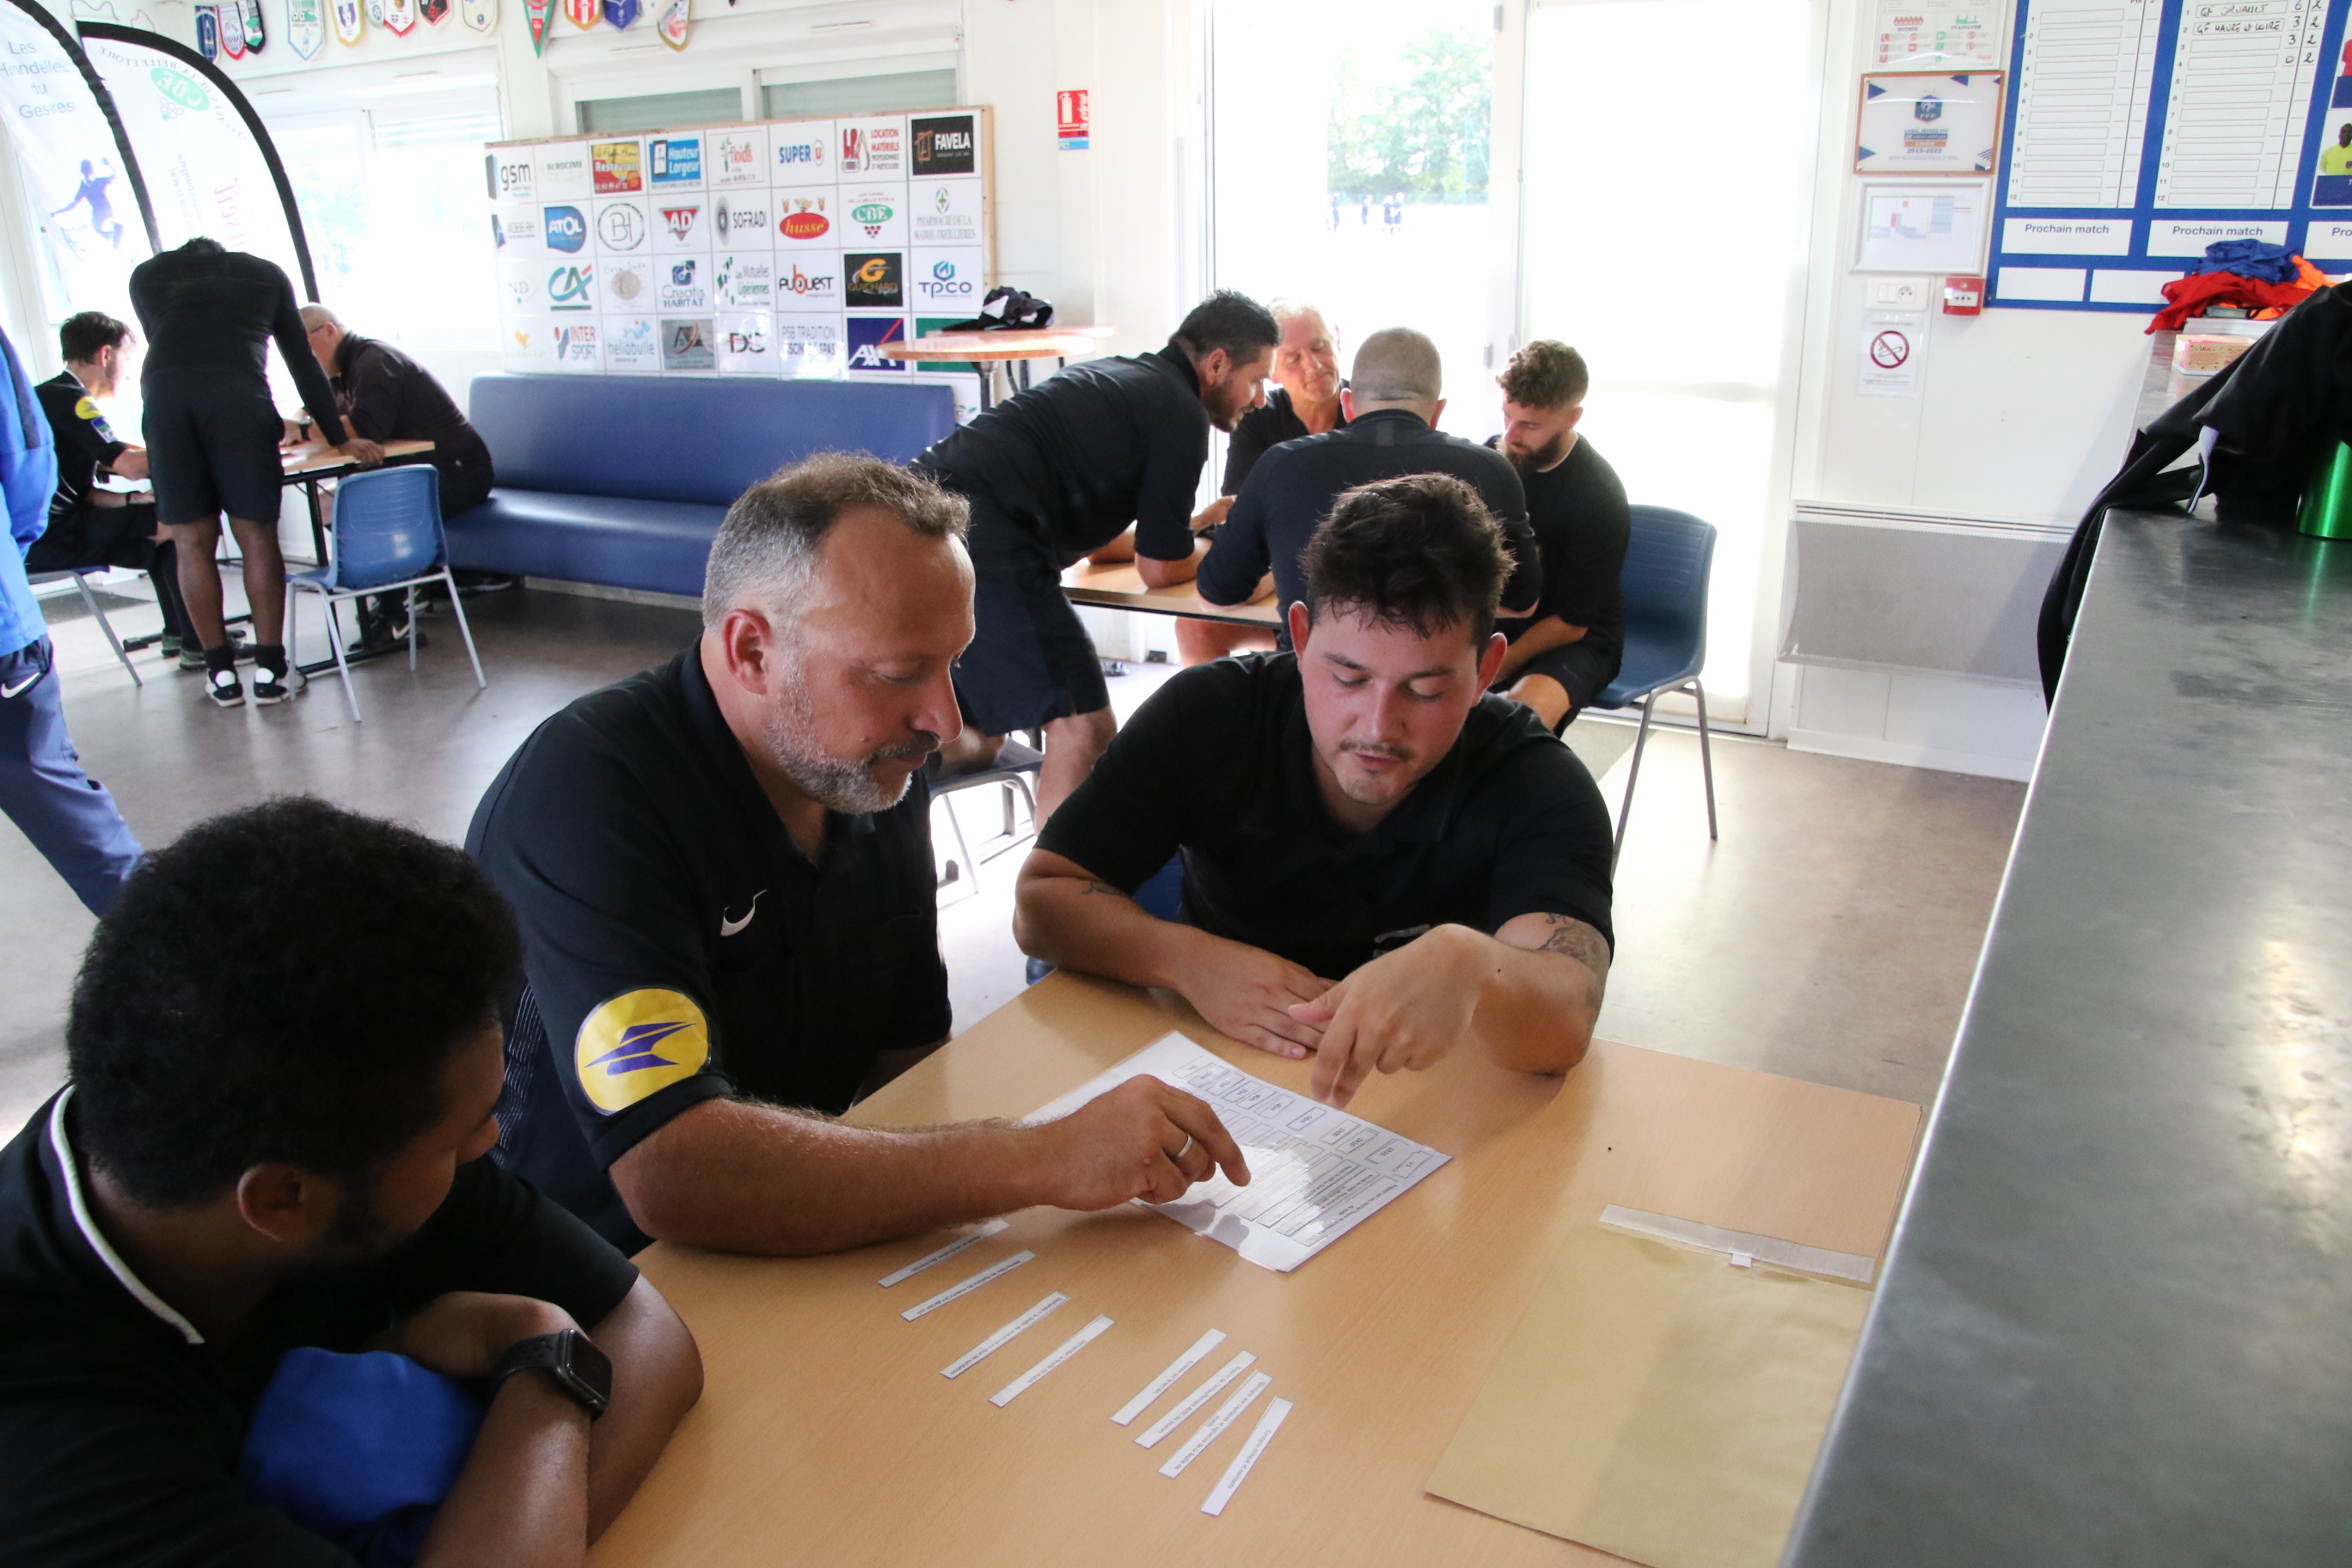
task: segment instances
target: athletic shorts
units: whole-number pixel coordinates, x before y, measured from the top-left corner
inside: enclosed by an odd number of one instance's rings
[[[1534,656],[1512,676],[1497,682],[1496,689],[1505,691],[1528,675],[1544,675],[1560,685],[1568,694],[1571,704],[1563,724],[1573,720],[1616,675],[1622,660],[1621,652],[1592,647],[1581,641],[1555,647]]]
[[[159,516],[166,526],[210,522],[225,510],[230,518],[274,523],[279,514],[284,469],[278,451],[284,426],[263,378],[234,371],[177,370],[152,376],[142,384],[145,442]]]
[[[1006,517],[986,500],[971,499],[971,522],[967,542],[975,568],[975,637],[954,668],[953,679],[964,721],[983,734],[1001,735],[1108,707],[1109,699],[1098,656],[1075,610],[1061,591],[1058,559],[1043,539]]]
[[[46,531],[26,552],[25,567],[30,573],[107,567],[148,571],[157,547],[152,539],[157,515],[154,505],[142,501],[110,508],[83,502],[63,514],[52,514]]]

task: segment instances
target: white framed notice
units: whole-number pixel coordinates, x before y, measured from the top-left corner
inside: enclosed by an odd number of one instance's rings
[[[1915,184],[1873,184],[1862,186],[1862,216],[1855,271],[1964,274],[1981,273],[1987,236],[1988,184],[1981,181]]]
[[[2004,76],[1996,70],[1966,73],[1896,72],[1864,74],[1861,79],[1856,127],[1855,173],[1883,175],[1950,174],[1986,175],[1996,168]]]

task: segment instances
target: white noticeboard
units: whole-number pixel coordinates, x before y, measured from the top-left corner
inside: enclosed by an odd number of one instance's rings
[[[1861,231],[1855,271],[1973,274],[1980,270],[1984,254],[1989,189],[1982,181],[1927,185],[1869,184],[1863,187]]]

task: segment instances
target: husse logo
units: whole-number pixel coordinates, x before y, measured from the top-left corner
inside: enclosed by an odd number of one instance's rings
[[[803,205],[797,210],[783,215],[778,225],[779,232],[789,238],[804,241],[816,239],[828,233],[832,226],[822,209],[821,197],[814,205]]]

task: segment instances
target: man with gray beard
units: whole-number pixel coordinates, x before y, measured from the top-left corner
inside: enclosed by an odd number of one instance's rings
[[[1062,1121],[1030,1129],[984,1122],[900,1132],[851,1129],[830,1118],[944,1041],[950,1021],[939,945],[924,763],[961,728],[949,669],[972,636],[972,569],[962,542],[965,504],[927,479],[869,458],[829,453],[793,466],[749,490],[729,510],[708,558],[701,637],[670,663],[580,699],[541,725],[509,763],[477,809],[467,847],[514,906],[525,939],[525,983],[510,1006],[498,1157],[627,1251],[656,1238],[752,1253],[801,1254],[847,1247],[1039,1204],[1086,1210],[1174,1196],[1217,1167],[1245,1182],[1240,1153],[1203,1101],[1141,1077]]]

